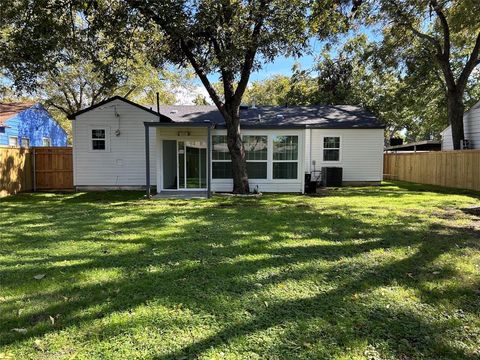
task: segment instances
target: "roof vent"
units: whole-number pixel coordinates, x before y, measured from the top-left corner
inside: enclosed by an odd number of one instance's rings
[[[171,109],[170,114],[174,114],[178,113],[178,110],[172,110]]]
[[[256,102],[254,99],[252,102],[251,109],[256,109]]]
[[[278,114],[277,113],[276,118],[280,120],[284,119],[284,115],[280,114]]]
[[[262,120],[261,114],[258,114],[258,117],[257,122],[261,122]]]

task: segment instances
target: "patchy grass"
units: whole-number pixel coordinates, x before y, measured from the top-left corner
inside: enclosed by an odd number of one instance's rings
[[[480,203],[475,194],[400,183],[387,183],[382,187],[350,188],[329,191],[328,196],[267,195],[260,198],[233,198],[215,197],[209,200],[144,201],[141,193],[129,192],[54,194],[24,194],[0,200],[0,357],[56,359],[171,358],[271,358],[401,359],[424,358],[480,358],[480,219],[460,209]]]

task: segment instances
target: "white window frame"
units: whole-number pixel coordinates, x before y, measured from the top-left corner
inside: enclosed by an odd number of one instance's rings
[[[49,137],[43,137],[42,140],[42,146],[45,147],[51,147],[51,138]],[[45,142],[48,141],[48,145],[45,145]]]
[[[289,134],[275,133],[271,135],[271,147],[270,145],[271,153],[271,181],[280,181],[284,182],[293,181],[299,181],[300,164],[301,152],[300,154],[302,144],[301,143],[301,139],[299,134]],[[274,141],[275,137],[297,137],[297,160],[274,160]],[[274,178],[274,163],[297,163],[297,174],[296,178]]]
[[[11,147],[19,147],[19,145],[18,136],[9,136],[8,139],[8,145]],[[12,140],[15,139],[15,145],[13,145],[11,144],[11,140]]]
[[[227,139],[227,135],[219,134],[212,134],[211,137],[211,163],[212,171],[211,169],[212,175],[211,173],[212,180],[219,180],[217,181],[226,180],[231,180],[232,178],[233,177],[225,178],[214,178],[213,175],[213,163],[227,163],[231,162],[231,158],[227,160],[223,159],[222,160],[216,159],[213,158],[213,149],[214,145],[213,138],[216,137],[223,136]]]
[[[256,180],[268,180],[269,176],[269,154],[268,156],[269,150],[269,136],[266,134],[242,134],[242,140],[243,142],[244,137],[262,137],[266,138],[267,150],[267,155],[266,159],[262,160],[250,160],[246,159],[246,163],[266,163],[266,177],[264,178],[254,178],[249,176],[249,179]]]
[[[89,129],[89,151],[93,153],[100,153],[109,152],[110,150],[110,130],[108,127],[100,126],[91,126]],[[105,138],[103,139],[94,139],[92,135],[92,130],[104,130],[105,132]],[[104,140],[105,142],[105,149],[93,149],[93,140]]]
[[[341,163],[342,159],[342,149],[343,141],[342,136],[338,135],[324,135],[322,138],[321,148],[322,162],[324,162],[330,164],[336,164]],[[325,148],[324,145],[325,138],[330,138],[333,137],[339,138],[339,147],[337,148]],[[336,150],[338,149],[339,151],[339,156],[338,160],[325,160],[324,154],[324,150]]]
[[[25,148],[29,148],[30,146],[30,138],[28,137],[21,137],[20,146]],[[23,146],[23,142],[25,139],[28,143],[27,146]]]

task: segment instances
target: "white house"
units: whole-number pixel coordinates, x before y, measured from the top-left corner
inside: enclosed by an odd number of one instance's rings
[[[464,131],[465,139],[468,143],[468,148],[473,149],[480,149],[480,102],[478,102],[464,114],[463,120],[464,124]],[[452,139],[451,126],[449,126],[441,133],[442,143],[442,150],[453,150],[453,143]]]
[[[223,118],[215,106],[161,106],[161,117],[157,112],[117,96],[72,115],[73,126],[74,186],[79,190],[144,188],[155,184],[158,192],[185,190],[208,190],[219,192],[232,190],[230,155],[226,143],[226,131]],[[316,106],[312,107],[277,107],[241,108],[240,112],[243,141],[245,145],[250,186],[264,192],[304,192],[305,173],[317,177],[323,167],[342,167],[344,184],[377,184],[382,180],[384,127],[376,118],[361,108],[352,106]]]

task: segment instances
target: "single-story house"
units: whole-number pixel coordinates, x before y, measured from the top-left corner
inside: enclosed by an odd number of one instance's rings
[[[67,133],[40,103],[21,103],[17,102],[15,103],[0,103],[0,146],[25,147],[55,146],[56,147],[67,146]]]
[[[233,189],[230,158],[226,143],[226,130],[223,118],[215,106],[162,106],[158,112],[117,96],[72,115],[74,176],[74,185],[78,190],[143,188],[155,185],[158,192],[185,190],[210,190],[216,192],[227,192]],[[242,107],[240,111],[242,135],[246,151],[247,165],[251,188],[264,192],[304,192],[305,174],[318,174],[322,167],[343,167],[343,183],[377,184],[382,180],[383,164],[384,125],[368,112],[357,106],[337,106],[285,107]]]
[[[471,149],[480,149],[480,101],[479,101],[465,113],[463,118],[464,128],[465,141],[464,148]],[[441,132],[442,149],[443,151],[448,150],[453,150],[453,143],[452,138],[451,125]]]

